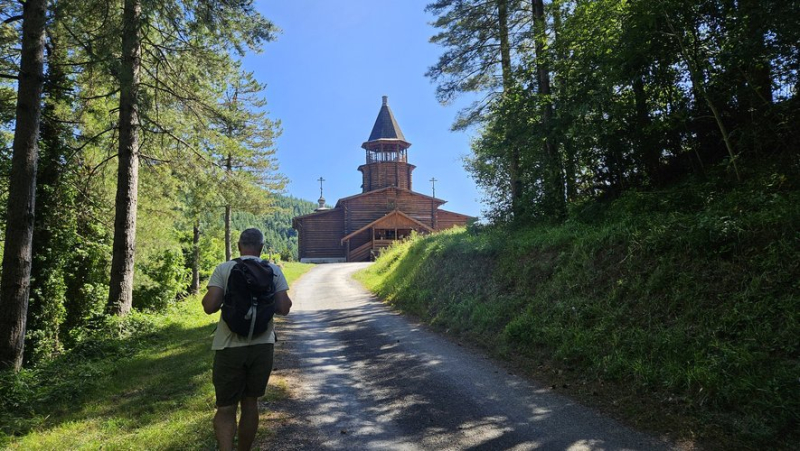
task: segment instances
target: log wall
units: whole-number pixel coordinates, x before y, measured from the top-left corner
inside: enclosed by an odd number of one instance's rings
[[[442,230],[466,224],[472,218],[468,216],[439,209],[442,202],[420,194],[398,189],[389,188],[340,200],[335,209],[295,218],[294,225],[298,232],[300,259],[347,258],[347,244],[341,244],[341,240],[347,235],[366,226],[396,209],[412,218],[436,230]],[[372,239],[372,230],[367,230],[350,240],[350,253]],[[387,218],[387,223],[381,225],[387,228],[391,226],[408,226],[400,219]]]
[[[377,162],[360,166],[358,170],[362,172],[362,188],[364,193],[386,187],[395,186],[403,189],[412,190],[412,179],[411,175],[415,166],[404,162]]]
[[[437,212],[437,225],[436,230],[444,230],[456,226],[465,226],[471,218],[469,216],[448,211],[439,209]]]
[[[340,242],[344,234],[344,211],[338,208],[307,216],[295,220],[295,226],[298,230],[298,236],[299,258],[345,258],[346,249]]]

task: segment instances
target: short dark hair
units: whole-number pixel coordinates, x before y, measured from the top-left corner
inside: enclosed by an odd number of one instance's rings
[[[262,233],[259,229],[255,228],[249,228],[242,232],[239,238],[239,243],[242,247],[250,249],[255,249],[262,248],[264,244],[264,237]]]

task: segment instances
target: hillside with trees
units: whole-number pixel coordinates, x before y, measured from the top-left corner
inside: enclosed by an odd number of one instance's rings
[[[238,213],[233,217],[233,223],[236,230],[244,230],[249,227],[257,227],[263,231],[267,248],[265,252],[277,257],[283,261],[298,261],[298,232],[292,228],[292,218],[311,213],[319,206],[315,203],[290,196],[277,196],[272,204],[272,212],[259,216],[244,212]]]
[[[800,267],[795,256],[800,252],[800,139],[800,52],[800,23],[800,2],[667,0],[647,1],[439,0],[428,5],[439,31],[431,40],[442,47],[441,59],[428,72],[443,103],[467,93],[481,99],[460,113],[453,127],[478,130],[465,165],[485,194],[487,222],[458,232],[414,239],[387,252],[362,277],[380,296],[423,320],[517,362],[520,370],[642,427],[714,449],[789,449],[796,445],[800,407],[796,377],[800,369]]]
[[[427,9],[438,17],[434,25],[441,31],[430,40],[443,48],[440,60],[427,72],[444,103],[464,93],[479,93],[482,100],[461,112],[454,128],[477,127],[478,133],[467,166],[485,194],[492,222],[563,221],[569,206],[591,199],[616,197],[629,190],[657,190],[689,174],[703,175],[721,164],[731,181],[742,182],[744,168],[765,159],[785,168],[796,162],[798,134],[798,47],[800,27],[795,19],[800,8],[796,2],[660,0],[654,2],[609,0],[588,1],[442,0],[430,4]]]

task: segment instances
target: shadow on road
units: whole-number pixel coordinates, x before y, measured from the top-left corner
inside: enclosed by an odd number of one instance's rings
[[[296,396],[278,409],[285,409],[298,420],[293,426],[275,436],[276,446],[283,449],[451,449],[487,450],[530,449],[578,450],[583,449],[668,449],[664,443],[631,431],[580,406],[509,374],[473,350],[447,341],[408,321],[363,291],[349,294],[349,300],[334,299],[322,305],[332,304],[337,308],[307,309],[293,312],[282,326],[278,372],[296,376]],[[332,290],[318,294],[332,299],[338,295]],[[293,448],[292,441],[302,446]]]

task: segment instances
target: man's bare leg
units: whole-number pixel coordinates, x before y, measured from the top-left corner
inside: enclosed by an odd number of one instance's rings
[[[217,441],[220,451],[231,451],[233,447],[234,438],[236,434],[236,417],[237,405],[228,406],[218,407],[213,422]]]
[[[253,397],[244,397],[241,401],[241,415],[239,423],[238,438],[238,451],[249,451],[255,438],[259,422],[259,415],[257,398]]]

